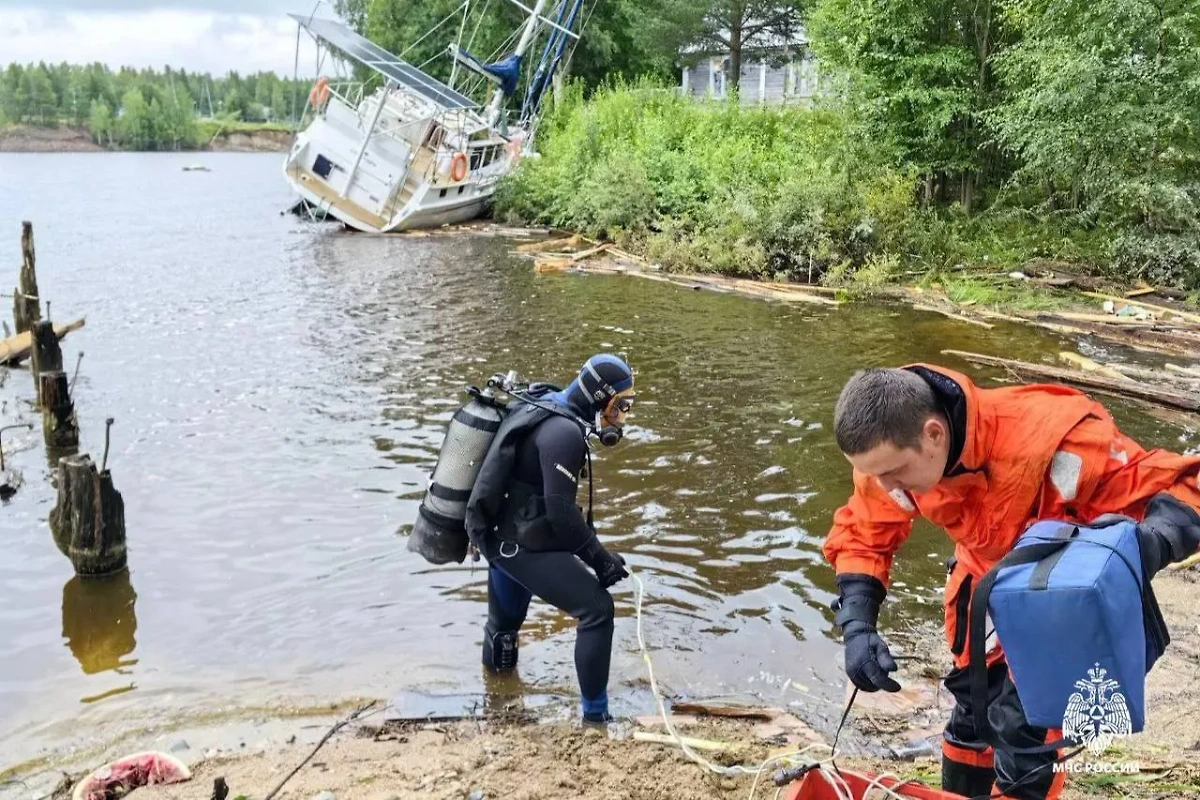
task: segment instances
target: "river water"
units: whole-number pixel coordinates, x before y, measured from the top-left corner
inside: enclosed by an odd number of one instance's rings
[[[431,567],[403,547],[443,432],[467,385],[512,368],[529,377],[565,382],[593,351],[624,351],[638,371],[638,397],[624,443],[595,453],[597,519],[603,535],[646,581],[645,633],[661,683],[694,696],[754,692],[772,701],[811,701],[814,725],[826,720],[844,685],[830,618],[834,578],[819,549],[831,516],[850,490],[849,470],[831,438],[832,407],[843,381],[859,367],[938,359],[944,347],[1035,359],[1075,343],[1022,326],[989,330],[903,309],[865,306],[796,307],[618,277],[537,276],[512,247],[528,239],[513,235],[371,237],[303,223],[279,212],[290,202],[276,155],[0,154],[0,262],[16,285],[21,219],[34,221],[40,288],[58,322],[85,316],[87,325],[62,341],[68,371],[85,352],[74,396],[86,452],[101,458],[105,417],[115,417],[109,464],[125,504],[130,570],[113,580],[81,582],[53,544],[46,520],[55,498],[39,429],[5,435],[6,460],[25,475],[22,490],[0,508],[0,639],[8,644],[0,671],[0,767],[134,726],[412,689],[482,693],[496,690],[478,665],[486,586],[483,566]],[[947,540],[922,524],[897,561],[890,621],[938,618]],[[571,622],[536,601],[522,641],[519,688],[574,693]],[[634,623],[634,591],[628,580],[614,589],[618,610],[612,688],[615,712],[647,711]],[[1185,449],[1192,433],[1117,402],[1117,418],[1146,445]],[[16,368],[0,389],[3,422],[36,421],[29,373]],[[213,172],[183,172],[181,166],[199,159]]]

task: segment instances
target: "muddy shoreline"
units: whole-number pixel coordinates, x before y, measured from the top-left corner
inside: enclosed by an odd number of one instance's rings
[[[468,797],[542,798],[583,791],[590,798],[684,798],[747,797],[754,774],[722,775],[690,760],[677,746],[648,740],[665,729],[649,697],[644,715],[624,718],[607,732],[580,728],[574,719],[572,702],[565,700],[532,713],[500,709],[462,719],[386,720],[395,710],[384,701],[332,736],[275,796],[300,800],[330,791],[337,800],[382,800]],[[31,797],[49,793],[65,773],[77,779],[113,758],[148,749],[170,752],[194,771],[189,782],[140,789],[137,796],[154,800],[189,800],[208,791],[218,776],[228,783],[232,795],[261,800],[298,764],[357,701],[299,712],[295,716],[189,729],[166,725],[85,753],[63,754],[0,775],[0,796]],[[1192,618],[1192,598],[1200,587],[1200,571],[1168,570],[1155,579],[1155,590],[1172,635],[1171,646],[1147,679],[1147,730],[1120,741],[1095,761],[1135,763],[1138,771],[1125,774],[1078,774],[1069,780],[1067,798],[1118,796],[1132,799],[1200,795],[1200,768],[1192,762],[1200,737],[1200,633]],[[896,650],[910,656],[900,671],[901,694],[858,695],[839,743],[839,767],[890,774],[938,785],[940,732],[951,706],[935,679],[950,665],[939,629],[928,627],[885,631]],[[832,737],[812,729],[790,712],[765,720],[676,713],[671,717],[679,735],[708,742],[713,749],[698,751],[717,766],[754,765],[781,753],[812,746],[813,758],[823,758]],[[756,797],[773,795],[772,768],[763,773]]]

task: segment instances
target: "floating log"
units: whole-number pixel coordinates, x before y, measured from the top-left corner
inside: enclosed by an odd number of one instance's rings
[[[603,253],[609,249],[609,245],[605,244],[601,244],[596,246],[580,251],[569,256],[570,260],[576,262]]]
[[[956,350],[942,350],[943,354],[954,355],[975,363],[1006,368],[1019,376],[1023,373],[1095,390],[1117,396],[1141,400],[1190,411],[1200,411],[1200,396],[1190,396],[1167,390],[1150,387],[1136,381],[1115,380],[1091,373]]]
[[[1177,372],[1170,369],[1172,365],[1167,365],[1162,369],[1155,369],[1124,363],[1113,362],[1106,365],[1108,367],[1124,375],[1147,382],[1172,384],[1182,391],[1197,391],[1200,387],[1200,373],[1183,371]]]
[[[1134,325],[1115,325],[1103,322],[1072,321],[1069,325],[1055,320],[1061,319],[1052,313],[1041,312],[1016,319],[1060,333],[1071,335],[1091,335],[1104,340],[1147,351],[1183,355],[1200,353],[1200,334],[1184,330],[1168,331]]]
[[[58,501],[48,517],[55,544],[71,561],[76,573],[81,576],[106,575],[127,567],[126,537],[123,498],[115,488],[109,470],[98,471],[88,454],[60,458],[57,471]]]
[[[573,262],[570,258],[565,258],[545,256],[539,256],[535,261],[534,270],[536,274],[542,274],[566,272],[571,266]]]
[[[1115,380],[1133,380],[1130,376],[1079,354],[1067,351],[1062,351],[1058,355],[1062,361],[1085,372],[1093,372]]]
[[[43,411],[43,431],[46,447],[54,452],[70,451],[79,447],[79,432],[77,420],[70,394],[67,374],[60,369],[42,372],[39,378],[39,388],[38,393]]]
[[[575,236],[555,238],[548,239],[536,242],[532,242],[520,245],[515,248],[517,253],[535,253],[553,250],[557,248],[568,248],[577,246],[582,240],[582,237],[575,235]]]
[[[769,284],[746,279],[709,275],[673,275],[671,281],[695,288],[695,284],[724,289],[744,295],[791,302],[802,302],[830,306],[840,306],[839,301],[808,290],[807,286],[799,284],[793,285],[777,283]],[[631,274],[646,277],[646,273],[631,270]]]
[[[23,221],[22,226],[21,246],[22,252],[22,265],[20,270],[18,286],[14,293],[14,321],[17,334],[29,331],[36,322],[41,319],[40,299],[35,270],[35,252],[32,225],[30,221]]]
[[[8,337],[0,342],[0,363],[11,366],[16,364],[30,356],[32,349],[32,331],[28,331]],[[58,339],[61,339],[70,332],[83,327],[85,323],[84,317],[67,324],[54,326],[54,331]]]
[[[30,363],[30,367],[35,383],[35,387],[39,388],[37,401],[38,405],[42,405],[39,379],[39,375],[44,372],[62,371],[63,367],[62,354],[59,344],[59,340],[49,320],[39,320],[33,327],[31,331],[32,345]]]

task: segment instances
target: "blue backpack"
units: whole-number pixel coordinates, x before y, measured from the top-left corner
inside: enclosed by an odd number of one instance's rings
[[[977,731],[992,744],[1012,752],[1049,752],[1068,744],[1090,744],[1098,734],[1121,735],[1142,731],[1145,721],[1144,688],[1146,674],[1165,650],[1170,638],[1149,581],[1144,579],[1136,522],[1127,518],[1108,516],[1086,527],[1054,520],[1035,523],[1018,540],[1013,550],[984,576],[972,596],[969,622],[970,662],[968,668],[973,710]],[[987,719],[986,617],[989,613],[1028,721],[1035,726],[1063,730],[1063,739],[1045,746],[1020,749],[1000,744]]]

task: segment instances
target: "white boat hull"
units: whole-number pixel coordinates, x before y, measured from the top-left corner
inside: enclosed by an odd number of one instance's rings
[[[320,116],[298,135],[282,169],[291,188],[315,210],[359,231],[381,233],[442,226],[476,219],[489,211],[496,184],[513,165],[513,148],[502,140],[492,138],[471,142],[469,147],[431,146],[424,131],[438,129],[432,119],[393,123],[393,129],[404,127],[410,136],[384,132],[361,122],[373,114],[377,97],[368,98],[356,108],[334,96]],[[385,116],[393,110],[390,99],[385,106]]]

